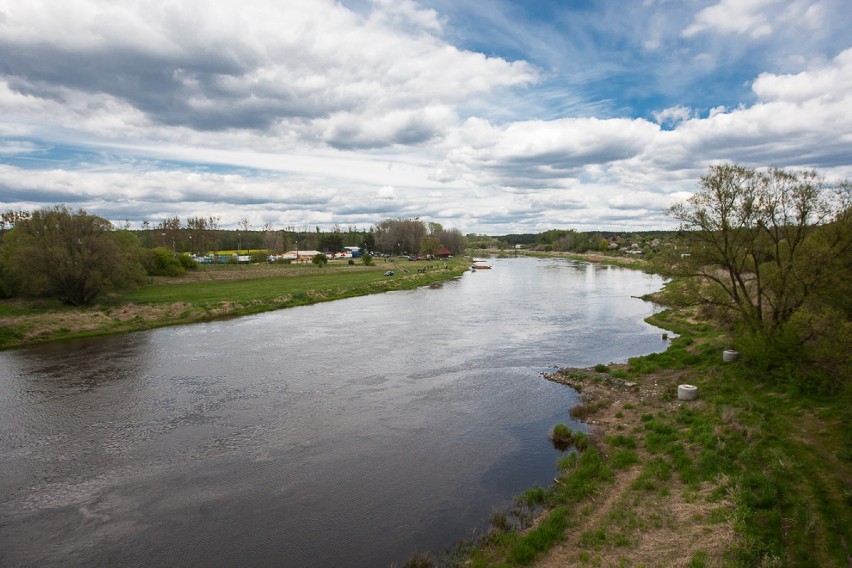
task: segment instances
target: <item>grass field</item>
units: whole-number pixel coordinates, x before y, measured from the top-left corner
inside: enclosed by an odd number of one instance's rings
[[[54,300],[8,300],[0,302],[0,348],[5,348],[77,337],[119,333],[249,314],[375,293],[419,287],[459,276],[469,267],[469,259],[459,258],[448,261],[414,262],[383,259],[370,266],[337,260],[321,268],[311,265],[225,265],[203,266],[178,278],[157,277],[148,285],[136,290],[104,296],[97,305],[82,308],[65,306]],[[389,270],[395,273],[391,276],[384,275]]]

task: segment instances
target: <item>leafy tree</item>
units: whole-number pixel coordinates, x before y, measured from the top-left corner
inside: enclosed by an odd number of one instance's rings
[[[312,263],[321,269],[328,262],[328,258],[325,254],[319,253],[312,257]]]
[[[186,255],[174,255],[171,250],[161,247],[157,247],[153,249],[146,249],[141,256],[143,265],[148,275],[155,276],[180,276],[184,274],[186,269],[178,258]]]
[[[370,266],[373,264],[373,260],[371,255],[369,254],[365,254],[361,257],[362,259],[362,263],[366,266]]]
[[[774,168],[765,173],[734,165],[711,166],[711,173],[700,180],[701,190],[683,203],[677,204],[669,211],[691,238],[687,269],[688,273],[712,284],[704,289],[703,302],[730,309],[752,330],[773,330],[790,320],[792,316],[825,281],[825,275],[849,254],[852,242],[849,232],[850,194],[848,185],[829,186],[813,172],[788,172]]]
[[[145,276],[139,260],[137,238],[127,231],[115,231],[109,221],[81,210],[76,213],[61,205],[33,212],[30,218],[21,221],[7,234],[3,244],[4,264],[17,291],[40,296],[56,296],[66,303],[79,305],[91,303],[102,291],[136,286]]]
[[[849,333],[849,270],[852,251],[852,212],[849,183],[828,184],[813,171],[786,171],[774,168],[762,172],[736,165],[712,166],[709,174],[701,178],[699,191],[683,203],[676,204],[669,213],[679,221],[689,240],[689,249],[680,262],[680,273],[693,278],[697,283],[694,289],[699,303],[742,325],[753,346],[760,344],[767,360],[782,352],[802,356],[795,351],[811,342],[819,343],[831,327],[838,333]]]
[[[427,235],[421,241],[419,249],[421,254],[426,255],[433,255],[437,253],[442,247],[440,240],[435,236]]]

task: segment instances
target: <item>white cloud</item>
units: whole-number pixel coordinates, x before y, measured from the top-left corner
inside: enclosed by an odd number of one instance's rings
[[[527,84],[537,80],[532,66],[458,49],[440,40],[441,23],[435,10],[421,9],[413,2],[377,1],[366,19],[329,0],[295,3],[273,1],[205,3],[161,3],[155,8],[135,2],[104,3],[91,0],[74,0],[59,7],[52,3],[35,1],[3,10],[8,15],[0,23],[0,45],[5,51],[7,110],[22,123],[39,123],[42,116],[63,116],[65,126],[100,135],[127,120],[129,128],[148,127],[160,137],[180,136],[180,127],[209,132],[248,130],[262,136],[283,131],[306,142],[345,146],[363,144],[365,148],[424,140],[438,132],[454,117],[453,107],[504,88]],[[115,118],[116,125],[97,116],[103,109]]]
[[[771,34],[773,29],[768,14],[773,11],[779,0],[722,0],[717,4],[705,8],[696,14],[693,23],[683,30],[682,35],[686,37],[691,37],[703,32],[708,31],[724,34],[749,35],[753,38],[759,38]]]
[[[837,55],[831,62],[816,69],[795,74],[779,75],[768,73],[761,73],[751,87],[761,101],[783,101],[799,104],[814,100],[819,100],[830,103],[840,100],[848,100],[852,89],[852,49],[848,49]]]
[[[660,125],[676,125],[688,119],[694,115],[694,111],[686,106],[680,105],[667,108],[661,111],[657,111],[653,113],[655,121]]]
[[[542,73],[527,61],[492,56],[452,44],[462,26],[424,3],[385,0],[363,3],[363,14],[331,0],[304,2],[159,2],[72,0],[65,2],[0,0],[0,47],[5,55],[0,85],[0,192],[5,207],[69,202],[117,220],[220,215],[225,226],[247,216],[257,227],[268,221],[278,225],[372,224],[386,217],[416,216],[468,231],[497,233],[545,230],[553,227],[602,228],[655,228],[672,225],[661,213],[673,200],[687,197],[710,162],[733,161],[753,166],[814,167],[831,176],[852,177],[852,48],[828,50],[826,25],[848,18],[840,0],[722,0],[692,15],[691,4],[661,0],[640,5],[606,4],[606,20],[583,32],[587,19],[569,23],[573,45],[554,47],[560,35],[514,18],[504,2],[486,2],[470,8],[506,33],[499,44],[515,54],[529,48],[552,66]],[[594,52],[609,42],[609,30],[659,66],[634,70]],[[611,99],[591,99],[582,89],[604,83]],[[84,162],[63,158],[54,148],[83,148]],[[738,76],[736,90],[721,84],[734,67],[752,70]],[[668,101],[638,112],[622,94],[635,100]],[[708,90],[701,105],[684,95],[688,91]],[[744,57],[758,43],[763,59]]]
[[[384,186],[378,189],[377,196],[378,199],[387,200],[392,200],[396,197],[394,188],[391,186]]]

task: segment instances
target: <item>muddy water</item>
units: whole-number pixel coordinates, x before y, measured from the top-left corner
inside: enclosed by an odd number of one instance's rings
[[[492,510],[533,484],[548,484],[555,472],[556,453],[546,437],[554,422],[570,422],[567,412],[577,393],[544,380],[539,373],[558,365],[587,366],[663,349],[660,331],[642,322],[654,307],[633,297],[660,288],[661,279],[640,272],[552,260],[492,260],[493,270],[471,273],[437,288],[383,294],[217,322],[0,353],[0,566],[383,566],[402,563],[412,551],[440,552],[485,525]]]

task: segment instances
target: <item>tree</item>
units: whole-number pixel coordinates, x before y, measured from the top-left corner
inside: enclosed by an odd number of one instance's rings
[[[428,235],[421,240],[419,248],[421,255],[435,255],[442,247],[440,240],[436,236]]]
[[[312,257],[312,263],[318,267],[318,268],[322,268],[328,262],[328,258],[325,254],[319,253]]]
[[[205,235],[206,242],[203,248],[211,247],[214,255],[218,254],[218,234],[220,222],[220,218],[217,216],[209,216],[206,222],[207,231]]]
[[[455,256],[463,253],[467,246],[467,240],[460,230],[456,229],[451,229],[449,230],[445,230],[441,232],[439,238],[443,246],[450,250]]]
[[[196,217],[192,218],[188,218],[186,222],[186,227],[189,234],[190,253],[194,253],[196,250],[201,252],[201,254],[206,254],[206,245],[205,238],[208,227],[206,218],[200,217]]]
[[[681,274],[695,278],[698,302],[743,325],[750,336],[762,336],[766,345],[798,345],[817,338],[813,332],[829,317],[848,326],[849,304],[835,298],[849,296],[848,271],[852,249],[852,205],[849,182],[828,184],[813,171],[786,171],[775,168],[762,172],[736,165],[716,165],[700,181],[700,190],[686,201],[672,207],[670,214],[679,221],[689,240],[689,249],[680,263]]]
[[[322,250],[333,253],[339,252],[343,247],[343,235],[338,226],[335,226],[332,232],[323,234],[318,237],[319,246]]]
[[[242,234],[246,232],[246,241],[248,249],[247,255],[250,253],[250,249],[249,238],[248,232],[251,226],[251,224],[248,218],[243,218],[238,222],[241,232],[239,236],[239,243],[240,255],[242,252]]]
[[[791,172],[775,169],[762,173],[736,165],[711,166],[711,173],[700,179],[701,190],[683,203],[677,204],[669,211],[691,238],[687,269],[693,275],[713,284],[701,299],[707,303],[723,306],[735,312],[751,328],[772,330],[788,321],[819,287],[827,270],[849,253],[852,246],[848,232],[850,188],[845,184],[829,186],[812,171]]]
[[[388,219],[376,224],[374,231],[376,244],[382,252],[400,254],[408,252],[418,252],[420,244],[427,231],[425,224],[418,219],[394,220]]]
[[[274,230],[272,222],[267,222],[262,226],[263,236],[263,245],[267,252],[272,254],[280,252],[278,232]]]
[[[126,231],[114,231],[111,223],[105,219],[88,214],[82,210],[75,212],[61,205],[34,212],[31,217],[16,224],[6,237],[3,244],[4,263],[17,289],[31,295],[56,296],[66,303],[79,305],[91,303],[102,291],[135,286],[143,280],[144,274],[140,263],[137,237]]]
[[[172,217],[162,221],[157,225],[157,229],[163,239],[162,243],[162,247],[172,250],[173,254],[176,254],[176,245],[177,241],[180,236],[181,226],[181,222],[178,216]]]

